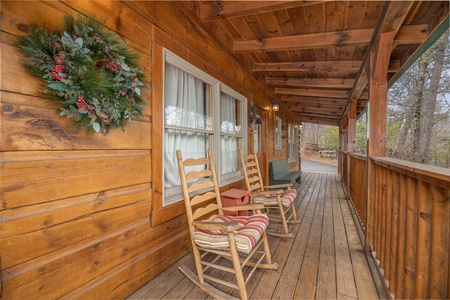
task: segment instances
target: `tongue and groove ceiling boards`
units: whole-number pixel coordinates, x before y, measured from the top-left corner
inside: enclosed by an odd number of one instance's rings
[[[273,88],[275,96],[303,122],[333,125],[339,125],[347,107],[351,103],[356,106],[357,115],[365,108],[368,98],[367,86],[368,54],[376,39],[381,34],[391,31],[395,32],[394,44],[390,56],[388,80],[392,79],[415,53],[423,51],[421,47],[430,37],[437,36],[448,25],[449,5],[448,1],[285,1],[195,1],[188,6],[194,10],[211,35],[227,50],[250,72],[257,78]]]

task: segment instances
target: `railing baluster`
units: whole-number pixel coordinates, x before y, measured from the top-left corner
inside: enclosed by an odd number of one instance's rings
[[[426,298],[435,299],[442,299],[449,298],[450,294],[449,272],[450,254],[450,216],[450,195],[449,191],[438,187],[435,186],[431,187],[432,199],[432,222],[431,245],[431,255],[432,259],[430,265],[430,288],[429,293]]]
[[[405,271],[404,298],[410,299],[414,298],[415,274],[416,264],[415,259],[416,255],[417,233],[417,200],[416,183],[416,179],[408,177],[407,182],[407,201],[406,224],[406,244],[405,267]]]
[[[429,268],[430,258],[431,234],[431,215],[432,199],[428,183],[424,183],[423,181],[418,181],[418,228],[417,233],[418,237],[417,244],[416,277],[415,292],[415,297],[423,299],[427,298],[428,294]]]

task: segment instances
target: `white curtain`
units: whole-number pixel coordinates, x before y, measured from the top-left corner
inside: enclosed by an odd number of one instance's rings
[[[209,104],[208,100],[209,86],[199,79],[192,76],[169,64],[166,64],[165,75],[165,124],[171,126],[177,126],[195,129],[212,130],[212,121],[209,112]],[[206,153],[208,146],[208,134],[182,130],[166,128],[164,139],[164,178],[165,188],[168,188],[180,185],[179,174],[176,155],[176,150],[181,150],[184,159],[206,157]]]
[[[227,134],[238,134],[241,129],[237,124],[237,100],[231,96],[221,92],[220,106],[221,138],[221,146],[220,144],[221,153],[220,170],[221,174],[227,174],[238,170],[238,138],[234,136],[230,136]]]

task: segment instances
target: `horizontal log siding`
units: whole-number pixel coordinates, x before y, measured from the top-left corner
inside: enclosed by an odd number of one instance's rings
[[[446,169],[429,166],[388,158],[371,158],[375,165],[375,173],[376,187],[374,205],[373,244],[372,253],[378,261],[380,270],[384,277],[388,288],[396,299],[409,298],[449,298],[449,277],[450,263],[449,258],[450,244],[449,240],[450,232],[450,172]],[[350,195],[363,227],[366,220],[367,209],[366,205],[365,182],[366,160],[361,156],[351,154]]]
[[[162,161],[154,155],[159,152],[161,143],[154,145],[154,126],[158,127],[154,120],[161,120],[161,111],[152,112],[153,75],[152,46],[154,29],[163,32],[168,41],[199,67],[208,66],[209,73],[255,102],[258,107],[267,108],[272,95],[266,86],[249,74],[211,38],[184,4],[170,1],[131,2],[129,1],[2,1],[1,31],[0,148],[0,254],[2,278],[2,297],[6,299],[57,298],[124,298],[172,264],[190,250],[186,221],[182,204],[161,208],[161,199],[155,199],[154,167]],[[45,24],[53,28],[61,27],[63,15],[79,13],[94,15],[101,21],[107,16],[105,26],[119,34],[140,57],[139,62],[144,71],[142,95],[147,102],[144,119],[130,122],[124,130],[113,130],[106,136],[101,134],[85,135],[76,131],[71,125],[73,120],[59,116],[58,104],[40,97],[43,82],[26,73],[20,64],[25,54],[17,48],[18,37],[27,34],[30,24]],[[270,113],[267,126],[273,133],[275,115]],[[291,123],[295,121],[289,111],[280,111]],[[223,188],[238,187],[241,182]],[[162,213],[154,214],[156,206]],[[268,144],[269,150],[275,146]]]

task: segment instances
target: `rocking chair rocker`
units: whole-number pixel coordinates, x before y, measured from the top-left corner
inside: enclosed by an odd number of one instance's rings
[[[196,274],[184,265],[179,268],[191,281],[214,298],[221,299],[231,299],[235,298],[211,285],[206,280],[239,290],[240,299],[248,299],[246,284],[257,268],[278,269],[277,264],[272,260],[265,231],[269,222],[268,217],[259,211],[265,207],[260,204],[243,205],[223,208],[221,202],[211,150],[208,150],[208,158],[190,159],[183,161],[181,152],[177,150],[177,157],[182,189],[184,198],[196,269]],[[223,210],[231,211],[250,210],[254,212],[251,216],[234,216],[224,215]],[[224,271],[232,274],[236,277],[235,283],[223,278],[224,272],[219,271]],[[200,166],[199,171],[192,171],[195,166]],[[222,276],[218,277],[216,273],[222,273]],[[186,173],[186,167],[190,171]]]
[[[297,192],[295,189],[291,189],[292,183],[267,186],[263,186],[262,178],[258,161],[256,154],[243,155],[241,149],[239,149],[239,154],[244,174],[247,189],[251,192],[251,202],[264,204],[265,208],[267,209],[267,213],[272,225],[283,227],[283,233],[275,232],[271,230],[267,230],[267,234],[282,237],[292,238],[293,234],[289,231],[288,224],[297,224],[301,222],[297,218],[297,216],[294,201],[297,196]]]

